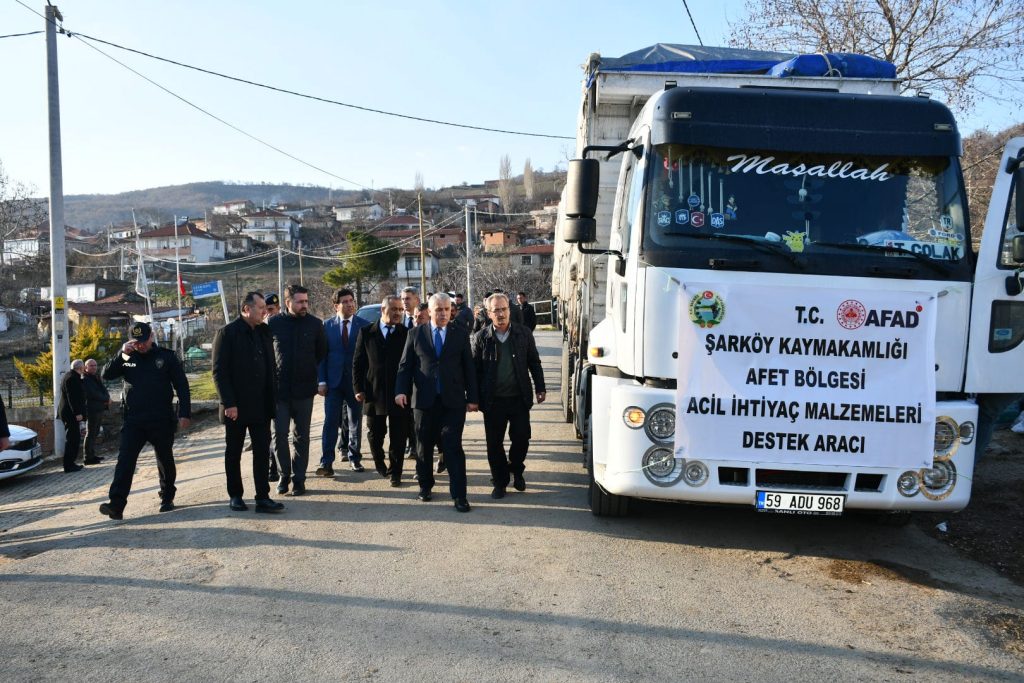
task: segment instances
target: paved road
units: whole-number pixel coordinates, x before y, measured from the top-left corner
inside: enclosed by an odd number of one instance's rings
[[[97,514],[112,472],[109,464],[72,476],[52,470],[0,485],[0,631],[4,644],[0,680],[339,680],[552,681],[811,680],[1022,680],[1024,648],[1008,631],[1023,621],[1024,590],[912,528],[890,529],[857,519],[805,519],[759,516],[748,510],[644,503],[624,521],[594,518],[584,504],[586,475],[579,465],[579,446],[553,403],[536,409],[526,492],[490,501],[481,419],[473,415],[466,432],[473,513],[457,514],[442,494],[429,504],[416,502],[414,484],[395,490],[374,474],[342,472],[332,481],[310,479],[310,496],[286,500],[288,511],[279,517],[228,512],[224,487],[221,431],[217,426],[194,432],[178,445],[180,509],[159,515],[153,457],[145,455],[123,523]],[[557,396],[557,336],[539,334],[551,395]]]

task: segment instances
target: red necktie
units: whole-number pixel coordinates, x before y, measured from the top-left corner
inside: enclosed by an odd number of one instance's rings
[[[349,341],[348,324],[349,320],[343,320],[343,324],[342,339],[343,347],[347,348]]]

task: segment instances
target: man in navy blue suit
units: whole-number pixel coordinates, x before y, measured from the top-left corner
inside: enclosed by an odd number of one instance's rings
[[[366,321],[355,316],[356,307],[354,295],[351,289],[343,288],[335,292],[333,300],[337,314],[324,322],[324,330],[327,341],[327,354],[318,369],[319,382],[318,393],[325,398],[321,461],[316,476],[333,477],[334,449],[338,440],[339,420],[344,420],[343,437],[347,437],[347,442],[340,445],[347,455],[350,467],[353,471],[362,472],[360,445],[361,441],[362,407],[355,397],[352,377],[353,357],[356,346],[356,339],[361,328],[367,325]]]

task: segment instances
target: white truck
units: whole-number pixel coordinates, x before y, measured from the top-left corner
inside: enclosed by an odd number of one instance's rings
[[[979,412],[972,395],[1024,392],[1024,304],[1020,275],[1024,238],[1019,236],[1024,139],[1014,139],[1005,150],[980,242],[973,242],[960,166],[961,142],[954,119],[945,107],[924,97],[899,96],[892,65],[852,55],[797,56],[728,49],[659,45],[614,60],[592,54],[586,65],[576,151],[558,215],[553,291],[564,340],[561,369],[563,413],[582,439],[594,515],[624,515],[631,497],[744,505],[771,512],[837,515],[849,509],[895,513],[962,509],[969,502]]]

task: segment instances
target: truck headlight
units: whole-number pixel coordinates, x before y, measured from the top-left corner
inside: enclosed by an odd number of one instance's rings
[[[941,461],[947,460],[954,455],[959,446],[960,440],[960,428],[954,419],[948,416],[942,416],[937,419],[935,426],[934,449],[934,460]]]
[[[659,441],[663,442],[672,440],[675,432],[675,406],[667,403],[664,403],[653,406],[648,413],[646,423],[646,430],[649,437],[653,441]]]
[[[664,446],[652,446],[644,455],[642,459],[642,470],[647,480],[659,487],[667,487],[678,483],[683,474],[683,461],[676,458],[671,450]]]
[[[921,469],[920,476],[923,484],[920,488],[921,493],[931,500],[941,500],[949,496],[955,486],[957,477],[954,462],[947,460],[934,462],[932,468]]]
[[[968,421],[960,424],[959,430],[960,444],[965,445],[969,444],[972,442],[975,435],[975,423]]]
[[[920,481],[916,471],[906,471],[899,476],[896,484],[898,492],[905,497],[913,497],[919,493],[920,485]]]
[[[630,406],[625,409],[623,413],[623,419],[626,426],[632,429],[637,429],[642,428],[647,418],[644,410],[636,406]]]

